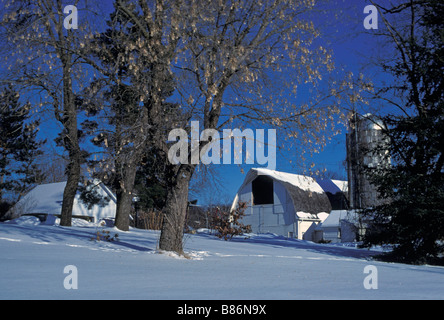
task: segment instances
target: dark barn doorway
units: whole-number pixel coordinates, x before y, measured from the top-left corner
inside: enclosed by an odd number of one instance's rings
[[[267,176],[258,176],[252,183],[253,205],[259,205],[274,204],[273,187],[273,179]]]

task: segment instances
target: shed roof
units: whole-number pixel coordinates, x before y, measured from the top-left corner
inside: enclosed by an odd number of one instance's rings
[[[358,213],[356,211],[352,210],[334,210],[332,211],[331,211],[328,217],[323,221],[321,225],[319,225],[317,229],[323,228],[327,228],[332,227],[336,228],[340,227],[342,219],[353,223],[357,221],[358,217]]]

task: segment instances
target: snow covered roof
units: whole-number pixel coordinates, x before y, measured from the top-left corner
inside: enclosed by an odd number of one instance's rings
[[[300,211],[298,212],[296,212],[296,216],[300,219],[318,220],[322,222],[329,216],[329,214],[325,212],[321,212],[317,214],[308,213]]]
[[[348,181],[336,180],[332,179],[331,181],[336,185],[341,192],[346,193],[348,192]]]
[[[340,227],[341,221],[342,220],[346,220],[352,222],[356,222],[358,217],[358,214],[353,210],[333,210],[317,229],[321,228],[336,227]]]
[[[322,227],[339,227],[340,225],[340,220],[344,219],[347,215],[347,211],[345,210],[332,210],[329,215],[322,224]]]
[[[297,187],[305,191],[320,193],[324,193],[324,191],[320,185],[316,181],[316,180],[310,177],[296,174],[281,172],[273,170],[265,169],[261,168],[251,169],[256,170],[258,175],[266,175],[271,177],[277,180],[288,183]]]
[[[15,213],[22,215],[37,214],[56,215],[60,215],[63,201],[63,193],[67,182],[60,182],[58,183],[45,184],[37,186],[33,189],[18,202],[14,208]],[[95,221],[106,218],[115,218],[116,208],[116,199],[112,192],[102,183],[97,181],[93,181],[98,194],[109,199],[109,202],[104,206],[94,205],[90,210],[80,199],[80,193],[78,192],[74,201],[73,212],[73,216],[82,217],[91,217],[95,218]]]
[[[316,214],[322,212],[329,212],[332,208],[330,201],[326,193],[320,185],[311,177],[295,174],[260,168],[252,168],[247,174],[243,183],[239,189],[239,191],[254,180],[259,176],[267,176],[280,183],[286,190],[292,200],[296,212],[302,212],[312,214]],[[231,208],[233,211],[238,201],[238,194],[237,193]]]
[[[323,180],[318,180],[317,182],[325,192],[330,192],[331,194],[342,193],[346,193],[348,189],[348,182],[346,181],[334,180],[327,179]]]

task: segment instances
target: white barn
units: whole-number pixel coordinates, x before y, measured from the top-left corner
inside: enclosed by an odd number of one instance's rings
[[[60,217],[61,213],[63,194],[67,182],[60,182],[58,183],[45,184],[37,186],[21,199],[12,209],[11,215],[14,217],[31,215],[36,216],[45,221],[48,216]],[[107,200],[107,204],[103,206],[95,205],[90,208],[80,200],[80,191],[75,197],[73,209],[73,218],[81,218],[96,223],[102,220],[114,220],[116,212],[116,197],[104,184],[99,181],[94,181],[93,183],[96,193]]]
[[[231,209],[234,210],[239,202],[248,203],[242,223],[251,226],[253,233],[273,233],[296,239],[314,240],[316,226],[325,220],[332,209],[332,201],[337,195],[332,193],[330,189],[327,193],[312,177],[258,168],[250,170],[235,197]],[[341,181],[329,180],[328,186],[337,185],[337,192],[347,183]]]

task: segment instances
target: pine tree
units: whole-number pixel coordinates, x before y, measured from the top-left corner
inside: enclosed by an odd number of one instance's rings
[[[394,95],[385,101],[394,101],[394,96],[401,98],[397,105],[402,112],[395,114],[390,114],[383,119],[387,126],[386,132],[391,142],[389,157],[393,163],[391,167],[369,172],[380,193],[388,202],[371,210],[373,223],[365,236],[365,245],[390,243],[395,246],[392,256],[399,260],[407,262],[422,263],[437,259],[444,251],[444,113],[444,39],[443,26],[444,4],[440,1],[409,1],[392,8],[379,7],[384,19],[388,31],[388,35],[394,45],[396,52],[396,59],[383,63],[383,67],[399,81],[389,87],[383,88],[384,92]],[[390,21],[393,16],[393,21],[408,21],[407,25],[394,27]],[[401,15],[408,19],[400,19]]]
[[[139,198],[139,202],[138,204],[139,208],[146,211],[157,210],[161,211],[165,207],[166,193],[165,169],[165,162],[160,159],[152,152],[147,152],[139,166],[136,174],[135,189]]]
[[[87,121],[82,125],[89,133],[94,135],[93,143],[105,149],[107,155],[95,164],[101,167],[99,175],[102,180],[105,175],[116,193],[117,207],[115,226],[121,230],[129,230],[129,218],[132,208],[132,201],[136,192],[142,200],[140,204],[144,206],[162,205],[162,190],[145,184],[149,181],[158,180],[163,173],[159,161],[154,162],[156,152],[148,146],[148,142],[153,139],[149,129],[152,125],[150,121],[150,108],[152,91],[150,87],[153,72],[152,65],[145,55],[149,55],[149,51],[142,53],[140,44],[142,37],[139,30],[133,26],[133,21],[120,11],[117,3],[115,3],[115,10],[107,21],[108,29],[94,39],[90,49],[90,53],[93,59],[99,61],[102,77],[94,82],[103,100],[97,102],[103,104],[103,112],[96,115],[104,120],[99,126],[98,121]],[[173,77],[169,74],[159,86],[163,89],[160,94],[163,101],[173,92]],[[178,107],[162,101],[163,110],[162,115],[167,117]],[[155,133],[166,136],[167,121],[163,120],[164,128],[156,127]],[[147,175],[144,179],[143,174]]]
[[[36,158],[41,154],[40,147],[44,142],[42,141],[38,142],[36,137],[38,132],[39,122],[30,120],[31,114],[30,103],[21,104],[19,100],[21,95],[10,85],[3,89],[0,95],[0,203],[7,200],[14,202],[18,200],[33,185],[39,180],[41,180],[41,173],[38,169],[35,162]],[[10,192],[8,199],[5,198],[6,192]],[[2,207],[6,209],[9,206],[3,203]]]

